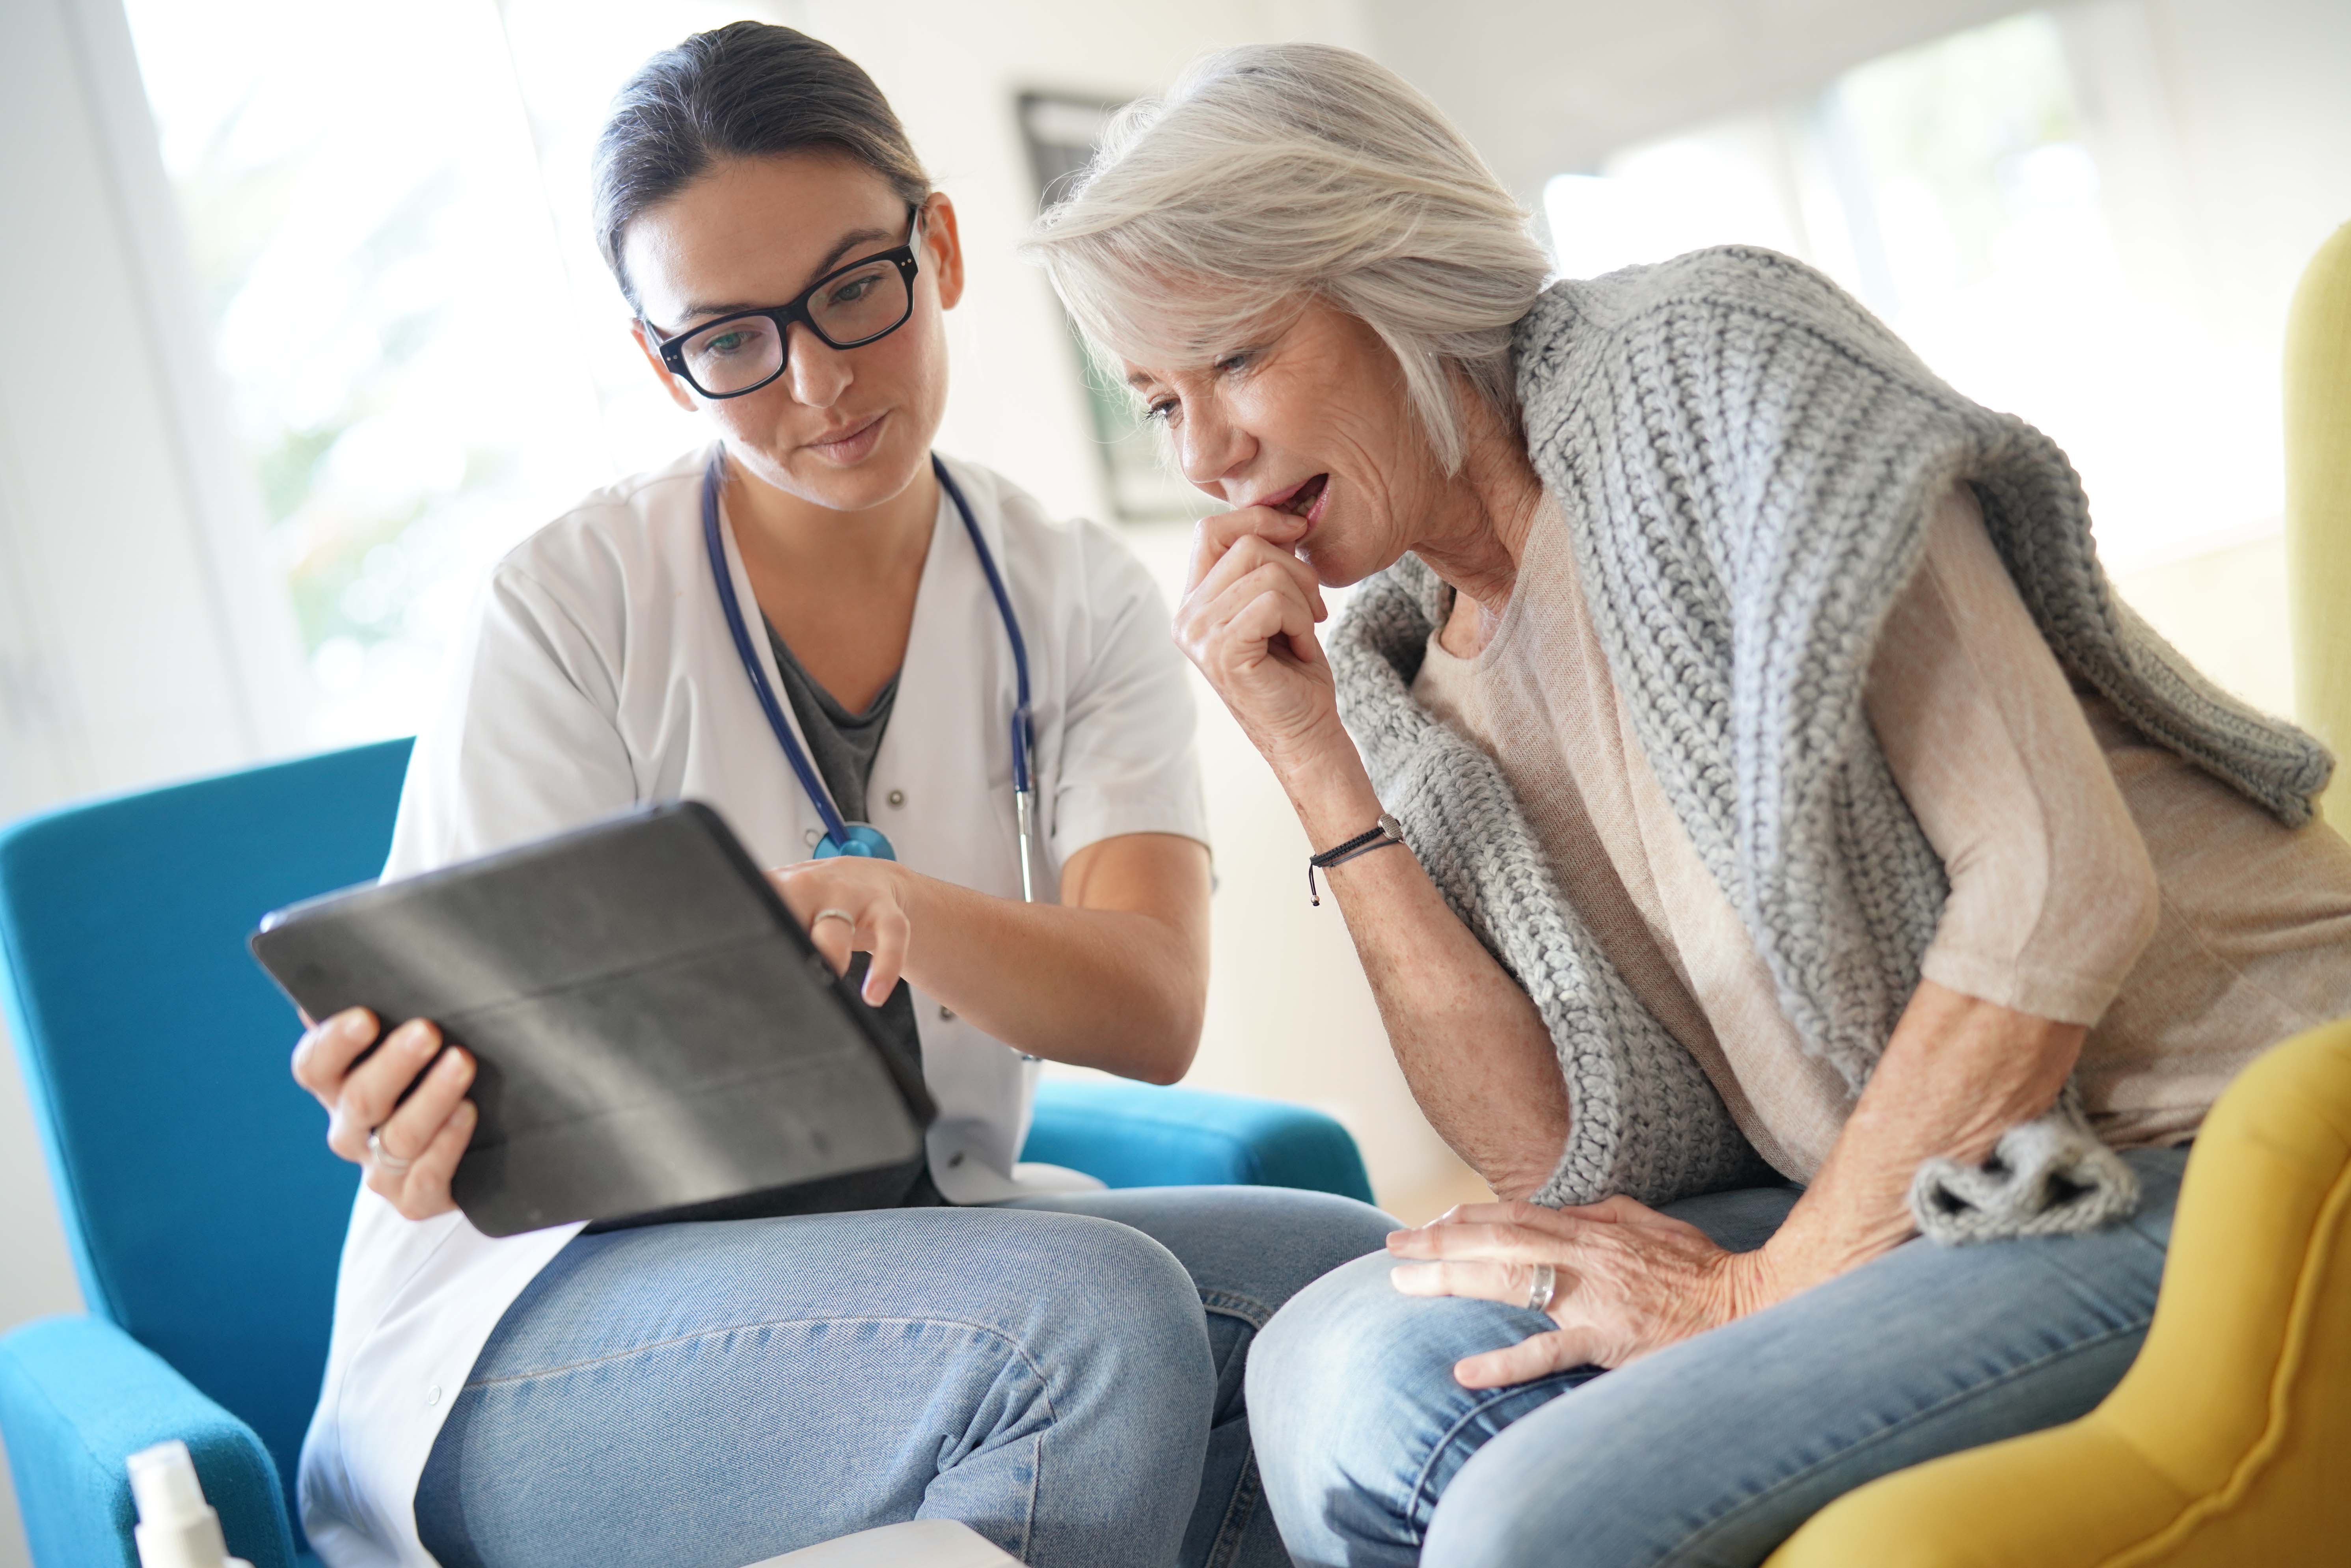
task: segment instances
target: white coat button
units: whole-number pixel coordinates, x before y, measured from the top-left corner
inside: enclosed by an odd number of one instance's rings
[[[943,1004],[938,1009],[940,1019],[944,1021],[953,1021],[956,1016],[952,1009]]]
[[[805,834],[805,841],[810,848],[814,848],[820,841],[822,837],[822,830],[815,828],[810,828]]]
[[[427,1401],[428,1406],[437,1406],[441,1400],[443,1394],[442,1386],[436,1385],[430,1387],[427,1394]]]
[[[893,789],[888,792],[886,799],[889,805],[894,808],[903,808],[905,803],[905,792],[902,789]]]

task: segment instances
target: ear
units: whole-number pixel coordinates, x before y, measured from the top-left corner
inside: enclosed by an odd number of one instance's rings
[[[935,192],[927,200],[923,229],[925,267],[934,277],[942,309],[953,309],[959,301],[965,287],[964,264],[955,208],[951,199],[944,192]]]
[[[659,355],[655,344],[641,319],[632,319],[630,330],[650,367],[677,405],[690,413],[700,413],[701,405],[690,388],[666,366]]]

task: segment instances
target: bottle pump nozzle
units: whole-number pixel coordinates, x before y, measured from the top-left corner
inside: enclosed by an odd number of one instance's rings
[[[228,1557],[217,1513],[206,1501],[184,1442],[173,1438],[131,1455],[126,1463],[139,1520],[134,1534],[142,1568],[252,1568],[246,1561]]]

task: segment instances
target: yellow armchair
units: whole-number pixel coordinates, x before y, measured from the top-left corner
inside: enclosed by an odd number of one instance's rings
[[[2298,717],[2341,758],[2351,758],[2351,224],[2346,224],[2324,245],[2306,270],[2291,308],[2286,331],[2284,387],[2286,540]],[[2324,800],[2325,815],[2336,827],[2351,831],[2351,765],[2340,766]]]
[[[1770,1559],[1766,1568],[2268,1568],[2351,1563],[2351,1019],[2283,1043],[2239,1075],[2205,1122],[2187,1166],[2161,1291],[2143,1351],[2115,1391],[2087,1416],[2059,1427],[1926,1463],[1861,1488],[1816,1515]],[[2296,294],[2286,342],[2287,528],[2299,717],[2342,756],[2351,755],[2351,225],[2323,246]],[[2351,768],[2341,768],[2325,800],[2331,823],[2351,828]]]
[[[2263,1055],[2231,1084],[2208,1119],[2187,1165],[2162,1291],[2144,1348],[2123,1381],[2094,1412],[2071,1424],[1926,1463],[1861,1488],[1818,1514],[1771,1557],[1766,1568],[2273,1568],[2351,1562],[2351,1019],[2300,1036]]]

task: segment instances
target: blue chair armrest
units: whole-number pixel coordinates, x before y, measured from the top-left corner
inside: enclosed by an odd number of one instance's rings
[[[1323,1113],[1284,1102],[1142,1083],[1054,1081],[1040,1083],[1023,1159],[1076,1168],[1113,1187],[1185,1185],[1264,1185],[1327,1192],[1371,1202],[1374,1195],[1353,1137],[1333,1118]]]
[[[0,1337],[0,1437],[5,1439],[23,1521],[37,1568],[139,1568],[132,1531],[135,1516],[124,1463],[130,1454],[174,1437],[187,1443],[206,1497],[219,1513],[230,1552],[262,1568],[293,1568],[295,1550],[274,1463],[254,1431],[121,1330],[99,1320],[82,1317],[41,1319]]]

